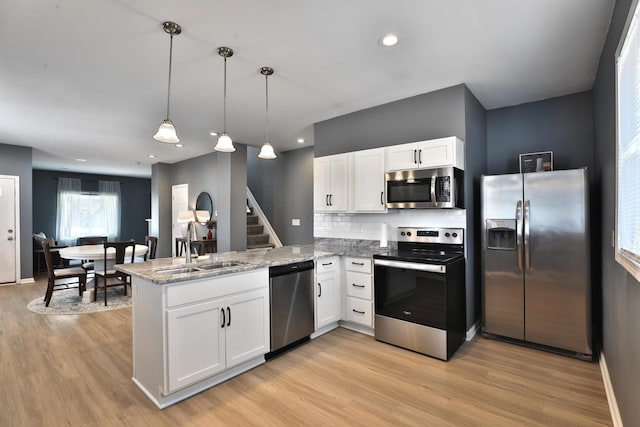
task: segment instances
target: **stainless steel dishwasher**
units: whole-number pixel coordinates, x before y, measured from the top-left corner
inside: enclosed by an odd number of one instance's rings
[[[300,343],[308,340],[310,335],[314,332],[314,285],[313,276],[314,262],[311,260],[285,265],[270,267],[269,271],[270,281],[270,305],[271,353],[267,354],[267,358],[273,357]]]

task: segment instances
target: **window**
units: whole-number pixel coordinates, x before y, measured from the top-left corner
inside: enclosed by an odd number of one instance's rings
[[[629,19],[616,54],[616,95],[617,121],[616,126],[617,151],[616,235],[616,260],[640,282],[640,11],[638,0],[631,8]]]
[[[80,191],[80,181],[75,179],[60,178],[58,188],[57,236],[59,243],[67,245],[75,245],[76,239],[83,236],[107,236],[109,240],[119,240],[120,230],[120,194],[119,183],[99,181],[99,193],[84,193]]]

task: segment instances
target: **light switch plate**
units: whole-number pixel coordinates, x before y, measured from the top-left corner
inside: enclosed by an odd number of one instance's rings
[[[292,219],[292,226],[300,226],[300,219],[294,219],[296,218]]]

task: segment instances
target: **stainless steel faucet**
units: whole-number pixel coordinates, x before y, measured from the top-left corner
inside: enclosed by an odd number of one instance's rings
[[[193,221],[189,221],[187,227],[187,240],[186,245],[187,245],[185,253],[185,263],[189,264],[190,263],[192,262],[192,258],[191,260],[192,254],[192,244],[193,225]]]

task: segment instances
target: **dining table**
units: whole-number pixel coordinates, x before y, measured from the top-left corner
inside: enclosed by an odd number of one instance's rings
[[[106,261],[104,247],[101,243],[96,245],[84,245],[61,248],[59,252],[60,257],[67,260],[92,260],[94,263],[94,271],[104,271],[105,267],[105,261],[107,270],[113,269],[115,262],[115,248],[107,248]],[[95,292],[94,277],[87,277],[87,289],[83,294],[83,303],[87,303],[93,301],[93,293]],[[140,258],[144,257],[148,250],[147,245],[136,244],[134,249],[135,257]],[[125,260],[131,260],[131,248],[127,248],[125,252]]]

